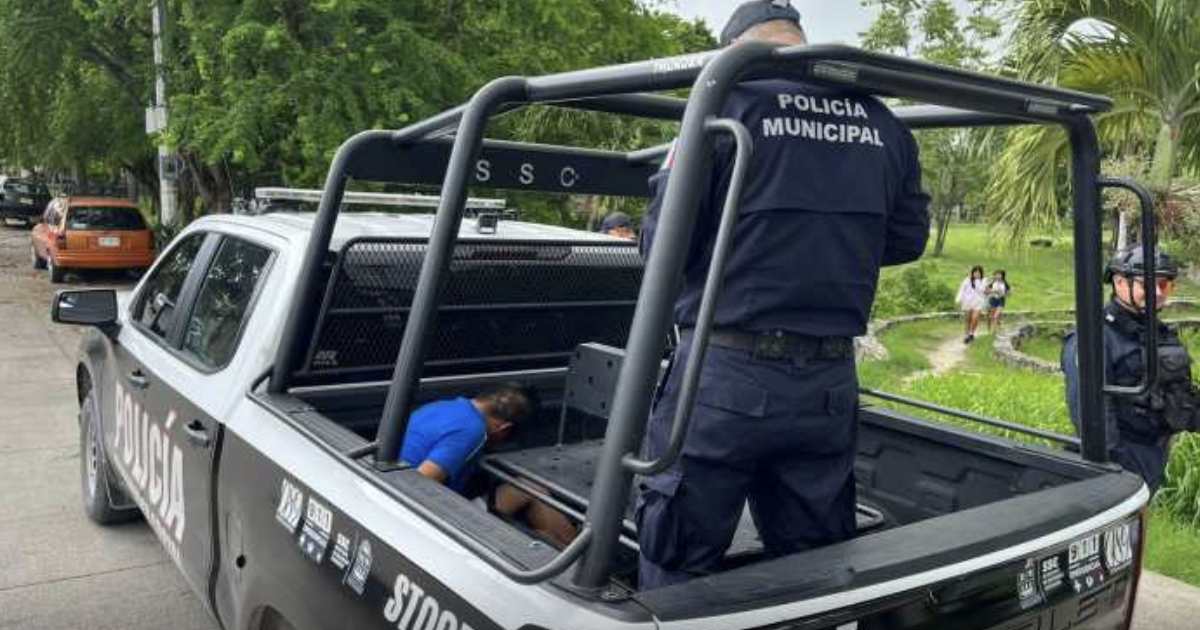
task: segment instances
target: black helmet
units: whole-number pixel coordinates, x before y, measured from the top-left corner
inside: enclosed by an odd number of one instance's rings
[[[1118,251],[1111,260],[1105,272],[1105,282],[1111,282],[1114,276],[1145,276],[1145,270],[1143,250],[1141,245],[1134,245]],[[1172,279],[1177,278],[1179,271],[1179,266],[1169,254],[1156,250],[1154,264],[1156,276]]]

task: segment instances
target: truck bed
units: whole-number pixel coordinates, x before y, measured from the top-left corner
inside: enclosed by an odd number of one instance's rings
[[[942,568],[1018,549],[1100,517],[1138,495],[1142,483],[1134,476],[1084,462],[1074,454],[977,433],[884,408],[865,407],[860,410],[860,434],[856,466],[860,506],[860,535],[851,541],[781,559],[770,559],[761,554],[752,522],[746,517],[727,559],[727,572],[679,586],[636,596],[658,614],[668,616],[764,605],[776,598],[805,598]],[[584,514],[592,478],[590,468],[603,445],[604,419],[562,407],[564,399],[576,397],[571,370],[540,370],[523,375],[543,392],[543,414],[524,427],[514,447],[485,456],[483,474],[498,482],[497,474],[529,479],[548,489],[553,498]],[[366,453],[384,403],[384,383],[353,386],[308,387],[287,396],[259,395],[260,401],[339,453]],[[442,525],[471,533],[490,548],[510,558],[533,563],[541,555],[528,553],[537,538],[531,533],[470,506],[464,498],[447,489],[413,482],[414,470],[381,475],[396,490],[444,517]],[[471,394],[486,386],[488,379],[443,377],[425,380],[422,399]],[[634,585],[636,529],[626,521],[627,554],[613,578],[623,585]],[[515,376],[506,372],[491,379],[494,384]]]

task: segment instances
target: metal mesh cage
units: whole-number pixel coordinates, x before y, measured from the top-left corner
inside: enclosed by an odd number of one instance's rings
[[[584,243],[533,241],[467,242],[457,244],[426,357],[427,373],[566,365],[573,350],[581,343],[596,342],[623,348],[641,282],[642,260],[632,243]],[[360,239],[348,242],[340,252],[329,282],[302,373],[307,376],[365,373],[390,370],[396,359],[426,249],[424,241],[393,239]]]

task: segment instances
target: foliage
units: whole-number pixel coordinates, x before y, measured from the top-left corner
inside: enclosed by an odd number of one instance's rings
[[[876,21],[861,35],[864,48],[908,56],[916,56],[939,64],[981,70],[986,64],[988,46],[1001,35],[1001,25],[995,15],[999,2],[995,0],[972,0],[970,14],[962,16],[949,0],[863,0],[862,5],[880,9]],[[968,204],[978,204],[986,184],[987,168],[996,145],[990,134],[965,129],[924,131],[918,137],[924,174],[924,185],[931,198],[930,208],[936,232],[932,256],[942,255],[950,223],[956,214],[963,215]]]
[[[149,30],[150,13],[144,2],[133,0],[105,0],[101,2],[75,2],[71,0],[0,0],[0,107],[5,113],[5,124],[0,127],[0,162],[9,168],[23,167],[44,173],[69,172],[84,180],[90,175],[111,176],[123,169],[148,185],[154,185],[153,148],[143,129],[143,109],[152,95]]]
[[[1166,480],[1156,497],[1156,505],[1177,520],[1194,528],[1200,529],[1200,435],[1188,434],[1175,439],[1166,471]]]
[[[1153,510],[1150,514],[1146,536],[1147,543],[1143,563],[1146,569],[1180,580],[1195,586],[1200,586],[1200,530],[1178,522],[1162,510]]]
[[[921,263],[905,266],[899,273],[880,283],[873,309],[872,316],[878,319],[884,319],[900,315],[926,312],[949,311],[954,309],[955,292],[949,285],[936,279],[929,265]]]
[[[703,23],[685,21],[641,0],[490,0],[378,2],[371,0],[163,0],[168,3],[167,80],[171,111],[166,141],[184,158],[184,208],[209,211],[226,206],[230,196],[264,183],[319,187],[337,146],[363,129],[396,128],[459,104],[490,79],[507,75],[534,75],[713,48],[714,40]],[[111,170],[149,163],[148,183],[154,183],[154,148],[142,129],[142,110],[152,97],[150,4],[142,0],[0,0],[0,101],[18,124],[0,129],[0,158],[10,165],[70,169],[82,162],[101,161]],[[501,137],[550,140],[580,145],[633,147],[661,141],[671,128],[604,115],[589,120],[546,110],[507,116],[488,130]],[[555,202],[561,210],[573,203],[563,198]]]
[[[1037,0],[1022,3],[1011,45],[1010,70],[1022,79],[1053,82],[1062,86],[1105,94],[1115,99],[1112,111],[1095,116],[1103,145],[1117,155],[1133,154],[1151,157],[1147,182],[1159,195],[1168,193],[1173,179],[1182,171],[1195,171],[1200,162],[1200,82],[1195,81],[1195,70],[1200,64],[1200,32],[1193,27],[1193,19],[1200,11],[1200,0]],[[994,221],[1005,229],[1011,244],[1021,244],[1028,232],[1058,222],[1066,177],[1067,138],[1061,130],[1033,126],[1010,133],[989,190]],[[1090,26],[1080,27],[1078,23],[1089,19]]]

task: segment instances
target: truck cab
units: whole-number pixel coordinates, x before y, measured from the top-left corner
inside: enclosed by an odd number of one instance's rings
[[[666,147],[623,152],[484,140],[485,121],[502,110],[537,104],[682,121],[672,180],[661,214],[663,224],[691,225],[714,134],[726,134],[743,149],[748,137],[735,121],[713,121],[723,95],[748,73],[785,76],[863,92],[904,96],[941,105],[896,110],[910,128],[1033,123],[1064,125],[1074,139],[1079,336],[1083,359],[1101,351],[1097,147],[1088,113],[1105,111],[1105,98],[978,75],[838,46],[782,48],[749,44],[717,52],[541,77],[499,79],[480,90],[467,105],[397,131],[364,131],[340,148],[316,212],[205,217],[181,232],[129,297],[102,291],[63,291],[55,303],[55,320],[92,326],[78,357],[84,508],[99,523],[144,517],[204,603],[225,628],[576,629],[722,628],[1129,628],[1137,586],[1148,492],[1140,479],[1105,461],[1101,374],[1089,366],[1081,376],[1082,437],[1035,434],[1040,443],[998,437],[863,401],[855,470],[860,500],[857,537],[778,559],[765,553],[751,519],[745,518],[718,574],[657,590],[641,588],[635,575],[639,532],[629,516],[637,476],[664,464],[637,458],[646,417],[671,342],[670,301],[684,261],[688,232],[663,231],[646,261],[633,243],[593,233],[467,214],[469,188],[645,198]],[[538,388],[541,408],[509,444],[480,456],[479,502],[427,479],[398,457],[410,411],[427,401],[473,394],[514,379]],[[350,180],[442,186],[435,214],[342,213]],[[581,533],[562,549],[545,542],[527,524],[489,510],[488,494],[503,484],[513,484],[574,520]],[[696,85],[689,99],[643,93]],[[1021,431],[1019,423],[963,416]],[[724,211],[737,213],[735,194]]]

